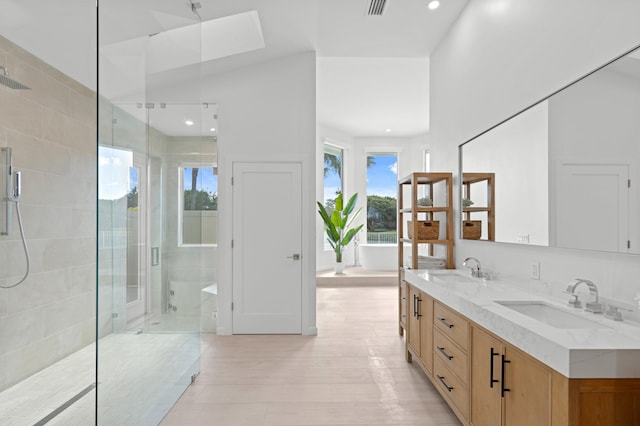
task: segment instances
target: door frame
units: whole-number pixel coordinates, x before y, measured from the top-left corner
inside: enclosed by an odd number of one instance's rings
[[[146,210],[148,205],[148,161],[146,155],[133,151],[133,164],[130,166],[139,169],[138,183],[139,187],[138,192],[138,251],[138,282],[140,299],[132,302],[125,302],[126,322],[128,327],[129,326],[145,316],[148,312],[149,286],[148,273],[149,269],[147,252],[148,246],[148,219]]]
[[[218,214],[219,225],[218,244],[218,317],[217,334],[224,335],[231,335],[233,328],[232,312],[231,308],[233,291],[233,259],[231,250],[233,225],[232,174],[234,163],[279,163],[296,162],[301,164],[302,174],[302,229],[301,242],[303,256],[301,260],[302,276],[302,304],[301,309],[302,335],[317,335],[316,318],[316,263],[315,230],[316,221],[315,198],[316,191],[315,180],[315,160],[306,155],[296,153],[286,154],[238,154],[220,155],[221,146],[219,146],[218,192],[219,207]]]

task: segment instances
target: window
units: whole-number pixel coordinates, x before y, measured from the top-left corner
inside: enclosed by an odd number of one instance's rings
[[[337,194],[343,191],[343,168],[344,150],[334,145],[326,144],[324,146],[324,194],[323,196],[324,204],[328,212],[332,211],[335,205],[335,201]],[[324,241],[324,250],[332,250],[326,238]]]
[[[423,151],[424,153],[424,171],[426,172],[430,172],[431,170],[431,157],[429,149],[427,149]]]
[[[215,164],[181,164],[179,168],[179,198],[180,202],[179,225],[179,246],[190,246],[215,245],[217,241],[217,213],[218,189],[217,168]]]
[[[367,244],[393,244],[397,242],[397,230],[396,226],[397,210],[397,153],[368,153],[367,159]]]

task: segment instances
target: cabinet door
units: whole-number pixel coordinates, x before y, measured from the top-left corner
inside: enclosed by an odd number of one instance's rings
[[[501,426],[502,410],[502,401],[500,389],[500,383],[502,343],[476,327],[472,327],[471,348],[472,359],[471,366],[471,423],[475,426]]]
[[[505,360],[509,362],[504,364],[504,387],[510,390],[504,394],[504,426],[551,425],[551,372],[539,363],[528,356],[517,350],[505,345]]]
[[[420,333],[420,317],[418,312],[420,300],[420,292],[413,287],[409,285],[408,316],[407,322],[408,324],[408,338],[407,342],[409,346],[415,354],[415,355],[419,357],[421,356]]]
[[[433,305],[434,307],[433,299],[428,295],[421,293],[420,296],[421,300],[419,303],[419,313],[421,314],[420,321],[421,321],[420,328],[421,331],[420,336],[420,358],[427,369],[431,372],[433,371]]]

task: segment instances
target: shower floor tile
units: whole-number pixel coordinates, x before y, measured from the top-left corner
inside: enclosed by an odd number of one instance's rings
[[[175,334],[130,333],[126,334],[111,334],[99,340],[99,366],[98,389],[100,423],[107,425],[157,425],[191,381],[191,375],[199,370],[199,335],[195,333]],[[20,383],[0,393],[0,424],[15,426],[35,425],[79,393],[96,382],[95,357],[95,344],[86,347]],[[95,405],[96,391],[91,390],[51,420],[46,425],[91,425],[95,423]],[[147,419],[140,423],[141,418]]]

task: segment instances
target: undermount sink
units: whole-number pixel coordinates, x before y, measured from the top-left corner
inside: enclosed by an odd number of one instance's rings
[[[456,280],[461,282],[476,283],[480,282],[481,280],[477,278],[471,278],[468,271],[462,272],[458,270],[448,269],[443,269],[441,270],[429,270],[428,273],[429,275],[439,277],[437,276],[446,277],[452,280]]]
[[[536,320],[552,326],[556,328],[567,329],[602,328],[610,328],[600,323],[568,312],[542,301],[495,301],[499,304]]]

